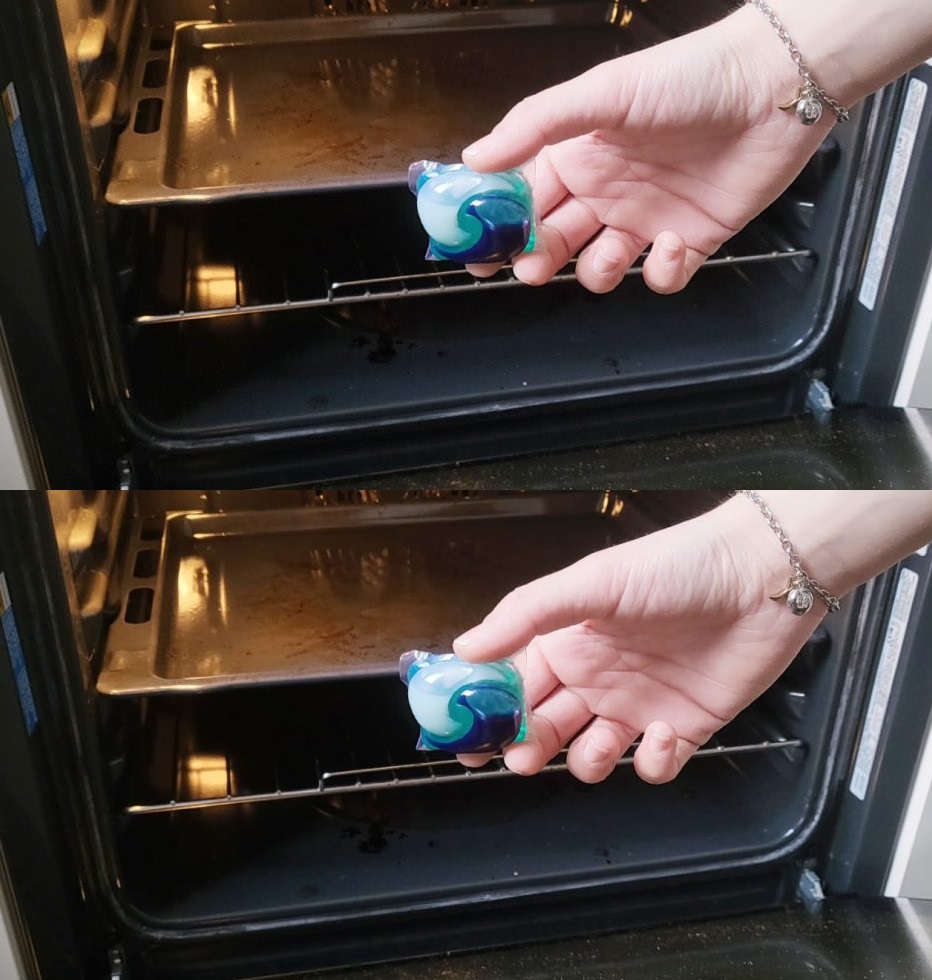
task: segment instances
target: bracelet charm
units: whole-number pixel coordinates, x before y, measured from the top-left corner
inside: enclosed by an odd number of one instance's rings
[[[808,126],[813,125],[821,119],[823,108],[822,103],[815,90],[810,85],[799,88],[794,96],[787,102],[778,107],[785,111],[794,110],[797,118],[802,124]]]
[[[797,574],[789,579],[784,589],[777,593],[772,594],[768,597],[777,601],[783,599],[794,615],[801,616],[807,614],[812,608],[814,601],[814,594],[808,586],[807,576]]]
[[[767,0],[744,0],[745,4],[756,7],[767,19],[792,58],[802,82],[796,93],[791,100],[779,106],[781,110],[795,110],[797,118],[803,125],[810,126],[820,121],[825,106],[829,107],[838,122],[846,122],[850,116],[848,110],[817,84],[809,68],[792,38]]]
[[[736,491],[751,501],[758,509],[771,529],[776,535],[791,565],[792,573],[785,586],[782,590],[769,596],[774,601],[783,601],[795,616],[805,616],[813,607],[817,595],[831,613],[840,609],[840,600],[817,582],[803,569],[801,560],[782,526],[767,503],[758,492],[746,490]]]

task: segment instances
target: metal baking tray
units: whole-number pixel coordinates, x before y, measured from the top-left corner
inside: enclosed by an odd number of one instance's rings
[[[106,695],[135,695],[395,673],[399,654],[410,648],[445,650],[460,632],[480,621],[498,600],[515,586],[568,564],[590,552],[652,529],[657,523],[615,493],[508,494],[491,498],[212,513],[169,514],[159,535],[153,538],[149,522],[140,520],[133,526],[125,562],[120,615],[110,628],[97,690]]]
[[[611,17],[618,3],[592,2],[376,15],[357,15],[231,23],[181,23],[175,27],[168,50],[161,50],[155,33],[143,36],[133,81],[131,121],[119,138],[107,200],[116,205],[140,205],[405,183],[409,162],[420,159],[458,160],[463,146],[490,129],[511,106],[528,94],[655,39],[647,19]]]

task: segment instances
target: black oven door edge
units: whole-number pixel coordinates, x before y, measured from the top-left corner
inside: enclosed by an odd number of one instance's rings
[[[439,976],[453,978],[493,977],[514,980],[622,980],[631,976],[643,980],[742,980],[751,974],[759,980],[793,980],[816,977],[826,980],[869,980],[880,975],[888,980],[915,980],[932,975],[932,902],[882,899],[830,899],[818,906],[782,910],[559,941],[548,939],[517,947],[407,961],[323,973],[333,980],[428,980]],[[170,974],[174,980],[184,980],[183,972]]]
[[[911,980],[932,974],[932,901],[838,899],[813,909],[801,908],[718,920],[558,942],[544,942],[515,948],[328,973],[335,980],[418,980],[436,977],[506,977],[510,980],[619,980],[633,976],[643,980],[740,980],[751,974],[760,980],[801,980],[815,976],[831,980],[863,980],[880,975],[891,980]]]

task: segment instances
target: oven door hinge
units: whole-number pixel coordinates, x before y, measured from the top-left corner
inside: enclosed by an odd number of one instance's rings
[[[812,868],[804,868],[801,872],[796,891],[797,898],[807,909],[815,909],[823,902],[825,897],[820,876]]]
[[[122,950],[119,946],[109,949],[110,976],[110,980],[125,980],[124,961]]]
[[[129,490],[134,488],[134,477],[132,463],[130,457],[120,457],[117,462],[118,487],[122,490]]]
[[[825,420],[835,408],[830,390],[823,380],[814,377],[809,379],[806,395],[806,408],[819,420]]]

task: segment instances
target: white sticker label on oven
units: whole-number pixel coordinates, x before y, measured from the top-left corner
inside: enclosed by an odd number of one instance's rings
[[[12,604],[6,580],[5,574],[0,571],[0,623],[13,670],[14,680],[28,733],[32,734],[36,726],[38,719],[32,694],[21,644],[13,613]]]
[[[910,569],[904,568],[900,570],[879,662],[860,739],[853,775],[849,787],[852,794],[863,801],[866,795],[894,680],[912,607],[915,599],[919,575]]]
[[[893,231],[900,205],[928,90],[928,84],[914,77],[909,84],[891,159],[874,228],[859,295],[859,302],[869,310],[873,310],[881,284]]]

